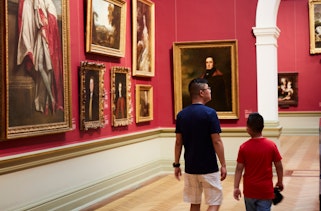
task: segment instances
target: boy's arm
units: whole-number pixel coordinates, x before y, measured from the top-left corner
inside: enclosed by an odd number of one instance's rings
[[[280,161],[274,162],[275,170],[276,168],[277,177],[277,181],[276,185],[279,189],[281,192],[284,188],[283,181],[283,166],[281,160]]]

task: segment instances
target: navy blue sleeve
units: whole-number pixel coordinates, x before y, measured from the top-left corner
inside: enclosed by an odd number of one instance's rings
[[[216,111],[214,109],[214,111],[210,113],[209,117],[210,121],[210,132],[211,134],[216,133],[221,133],[221,129],[220,124]]]

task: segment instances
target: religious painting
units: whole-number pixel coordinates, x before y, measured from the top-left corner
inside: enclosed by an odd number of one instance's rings
[[[174,42],[173,47],[174,73],[174,90],[175,116],[183,108],[190,104],[191,102],[188,90],[188,85],[191,80],[195,78],[206,78],[211,89],[212,100],[206,104],[206,105],[215,109],[220,119],[239,119],[238,79],[237,48],[237,40],[224,40],[222,41],[205,41],[183,42]]]
[[[69,9],[69,2],[60,0],[35,1],[27,0],[22,1],[10,0],[3,0],[0,5],[1,22],[0,37],[2,42],[0,45],[0,65],[2,70],[0,74],[1,86],[1,97],[0,101],[1,107],[1,130],[0,134],[2,139],[10,139],[70,131],[72,128],[71,120],[70,89],[70,74]]]
[[[321,53],[321,0],[309,0],[309,15],[310,35],[310,53],[312,54],[316,54]]]
[[[126,1],[122,0],[87,0],[87,15],[86,38],[86,52],[91,53],[95,53],[104,55],[108,55],[116,57],[124,57],[125,53],[126,29]]]
[[[103,113],[104,107],[104,81],[105,65],[102,63],[98,63],[83,61],[80,67],[80,129],[82,130],[95,129],[104,127],[104,111]]]
[[[132,116],[131,91],[130,68],[124,67],[112,67],[111,72],[111,82],[112,104],[112,126],[116,127],[119,126],[124,126],[128,125],[132,122],[133,118]]]
[[[298,73],[278,73],[278,103],[279,107],[283,108],[291,106],[297,106],[298,104]]]
[[[151,85],[147,85],[140,84],[136,85],[136,123],[150,121],[153,119],[153,88]]]
[[[155,34],[155,20],[154,3],[149,0],[132,0],[132,22],[133,30],[132,28],[133,36],[133,69],[133,76],[152,77],[155,75],[155,60],[154,51],[155,42],[154,44]]]

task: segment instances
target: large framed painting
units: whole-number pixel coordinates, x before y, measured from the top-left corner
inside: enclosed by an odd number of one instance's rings
[[[132,113],[132,109],[133,111],[131,100],[132,100],[131,95],[131,83],[130,68],[124,67],[112,67],[111,72],[111,83],[112,105],[111,104],[112,111],[112,126],[116,127],[121,126],[125,126],[131,124],[133,120]]]
[[[188,85],[191,80],[195,78],[206,78],[211,89],[212,100],[206,104],[206,105],[215,109],[220,119],[239,119],[238,79],[237,43],[236,40],[225,40],[221,41],[205,41],[183,42],[173,42],[174,76],[174,90],[175,116],[183,108],[191,103],[188,90]]]
[[[80,65],[80,126],[80,130],[87,130],[91,128],[95,129],[104,127],[105,120],[104,117],[104,101],[105,97],[104,88],[104,81],[105,65],[102,63],[98,63],[83,61]]]
[[[155,46],[155,12],[154,3],[149,0],[132,0],[132,20],[133,54],[133,68],[132,66],[134,76],[151,77],[155,76]]]
[[[284,108],[286,108],[290,106],[297,106],[298,104],[298,75],[297,71],[292,73],[278,73],[278,103],[279,107]]]
[[[149,121],[153,120],[153,87],[150,85],[137,84],[136,87],[136,123]]]
[[[69,2],[61,0],[48,0],[45,5],[42,1],[20,0],[5,0],[0,2],[1,25],[0,34],[1,42],[0,46],[1,78],[1,97],[0,101],[1,109],[1,139],[10,139],[64,132],[72,129],[71,121],[70,86],[70,74],[69,9]]]
[[[112,56],[117,57],[124,57],[125,53],[126,29],[126,1],[122,0],[87,0],[87,14],[86,37],[86,52]]]
[[[309,15],[310,35],[310,53],[312,54],[316,54],[321,53],[321,0],[309,0]]]

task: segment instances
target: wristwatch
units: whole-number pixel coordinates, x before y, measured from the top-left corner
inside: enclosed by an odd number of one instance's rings
[[[180,167],[180,163],[175,163],[174,161],[173,166],[175,168],[179,168]]]

